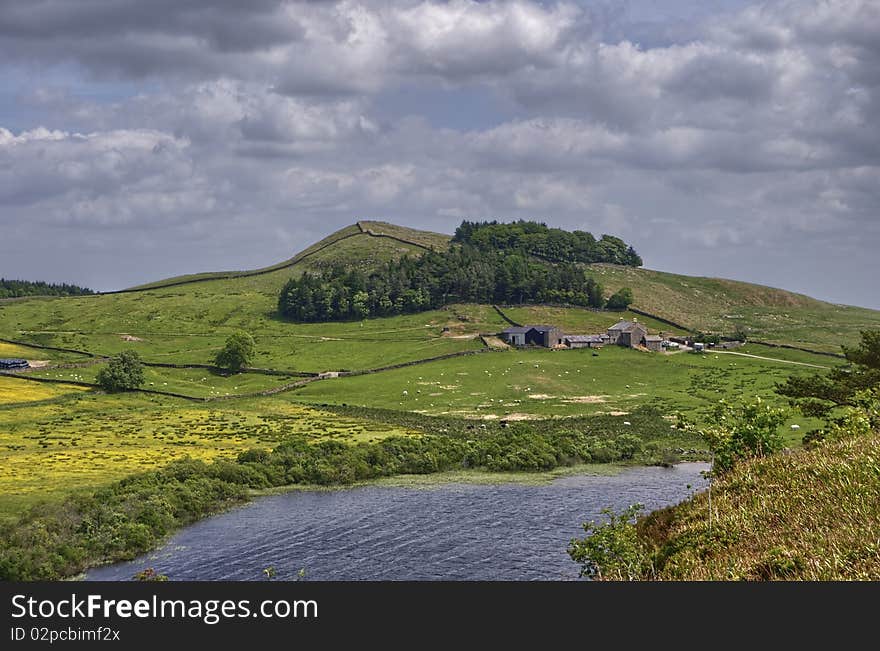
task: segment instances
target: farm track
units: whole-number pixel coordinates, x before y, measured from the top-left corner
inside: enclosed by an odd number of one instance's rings
[[[714,354],[721,354],[734,355],[782,363],[809,367],[823,369],[828,369],[829,367],[821,365],[782,359],[756,355],[747,353],[743,353],[731,351],[713,350]]]

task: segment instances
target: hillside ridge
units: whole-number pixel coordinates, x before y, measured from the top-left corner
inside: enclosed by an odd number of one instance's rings
[[[427,251],[435,251],[436,247],[388,232],[376,229],[376,227],[398,229],[409,231],[413,230],[383,222],[360,220],[353,225],[345,227],[331,234],[285,261],[270,266],[252,270],[224,272],[209,272],[177,277],[124,289],[100,293],[106,295],[146,291],[201,282],[258,276],[289,268],[346,239],[363,235],[370,237],[391,239]],[[412,231],[423,232],[430,236],[444,237],[440,234],[436,234],[425,231]]]

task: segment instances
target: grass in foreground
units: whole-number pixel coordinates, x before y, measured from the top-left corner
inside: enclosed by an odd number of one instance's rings
[[[658,578],[676,580],[860,580],[880,580],[880,432],[869,436],[854,437],[785,455],[779,454],[739,465],[712,485],[712,528],[709,524],[708,495],[704,492],[687,502],[650,514],[638,527],[640,537],[657,550]]]

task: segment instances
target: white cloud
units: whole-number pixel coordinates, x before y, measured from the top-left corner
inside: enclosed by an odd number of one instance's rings
[[[199,251],[207,239],[217,247],[185,262],[211,269],[217,249],[238,256],[237,267],[288,256],[290,247],[368,214],[449,232],[458,218],[541,218],[565,226],[620,233],[635,242],[650,265],[685,240],[696,258],[707,251],[738,251],[746,259],[756,248],[792,251],[818,243],[864,253],[880,241],[876,211],[880,200],[880,50],[880,5],[868,0],[807,0],[765,3],[689,26],[687,38],[674,39],[663,25],[641,24],[639,34],[657,30],[645,46],[627,32],[626,13],[605,12],[573,2],[435,0],[231,3],[225,4],[120,1],[111,8],[83,2],[6,3],[0,2],[0,57],[30,74],[21,94],[4,95],[17,128],[0,128],[0,219],[16,222],[13,239],[51,241],[52,228],[75,228],[88,233],[138,229],[158,246],[163,237]],[[261,227],[273,240],[247,253],[242,238],[256,238]],[[55,66],[75,71],[76,86],[38,80],[63,78]],[[378,109],[391,99],[400,105],[393,118]],[[438,127],[437,112],[459,113],[458,120],[441,120]],[[136,91],[111,92],[120,79]],[[88,92],[97,79],[108,96]]]

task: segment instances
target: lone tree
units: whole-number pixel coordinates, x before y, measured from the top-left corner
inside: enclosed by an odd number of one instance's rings
[[[606,304],[606,308],[610,310],[625,310],[635,300],[631,289],[626,287],[619,290],[610,297],[609,298]]]
[[[242,368],[251,362],[256,351],[256,346],[253,337],[249,334],[243,331],[239,331],[232,334],[227,338],[225,346],[215,357],[215,364],[219,367],[234,373],[240,372]]]
[[[99,385],[107,392],[118,392],[136,389],[145,382],[143,368],[139,355],[133,351],[125,351],[111,359],[107,365],[99,371],[96,378]]]

